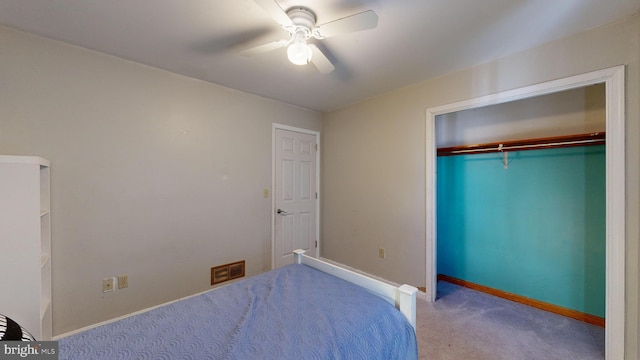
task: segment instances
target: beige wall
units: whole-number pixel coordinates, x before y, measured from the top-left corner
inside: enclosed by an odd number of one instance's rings
[[[320,131],[321,114],[222,87],[194,80],[109,56],[0,27],[0,154],[38,155],[51,160],[53,300],[54,335],[208,289],[210,267],[242,259],[247,260],[247,275],[253,275],[270,268],[270,199],[263,198],[262,189],[271,187],[271,154],[272,122]],[[102,294],[102,278],[129,274],[129,288]]]
[[[623,64],[627,65],[626,80],[627,185],[626,310],[626,355],[628,359],[638,359],[638,282],[640,199],[640,165],[637,160],[640,155],[640,30],[640,23],[637,16],[615,24],[593,30],[395,91],[371,100],[323,115],[322,255],[395,281],[421,285],[425,283],[425,148],[426,109],[497,92],[535,84]],[[378,247],[386,247],[386,259],[378,258]]]

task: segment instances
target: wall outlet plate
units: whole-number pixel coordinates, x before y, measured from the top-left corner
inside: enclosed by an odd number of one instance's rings
[[[104,293],[114,291],[114,288],[115,278],[111,277],[109,278],[107,278],[103,279],[103,287],[102,285],[103,291]]]
[[[119,275],[118,278],[118,289],[128,288],[128,275],[124,274],[125,275]]]

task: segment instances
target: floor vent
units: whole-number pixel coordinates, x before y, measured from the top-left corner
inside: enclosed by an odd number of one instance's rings
[[[214,267],[211,268],[211,285],[213,285],[227,281],[245,276],[245,260],[227,264]]]

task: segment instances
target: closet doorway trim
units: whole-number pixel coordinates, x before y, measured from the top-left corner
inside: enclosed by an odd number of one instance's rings
[[[454,112],[520,100],[601,83],[605,83],[606,125],[606,254],[605,360],[623,360],[625,347],[625,271],[626,216],[625,161],[625,72],[624,65],[610,68],[497,93],[427,109],[426,114],[426,283],[427,300],[435,301],[437,277],[436,200],[436,161],[437,151],[435,125],[436,116]]]

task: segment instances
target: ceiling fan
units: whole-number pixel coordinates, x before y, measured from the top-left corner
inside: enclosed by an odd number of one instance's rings
[[[379,19],[374,11],[369,10],[339,19],[320,25],[316,25],[316,17],[314,12],[307,7],[295,6],[285,11],[281,8],[275,0],[254,0],[257,4],[269,13],[289,34],[289,39],[278,40],[241,50],[239,54],[246,56],[252,56],[288,46],[287,52],[288,58],[293,64],[302,65],[313,63],[320,72],[324,74],[330,73],[335,69],[334,65],[316,45],[306,42],[312,37],[319,40],[346,33],[375,28]]]

